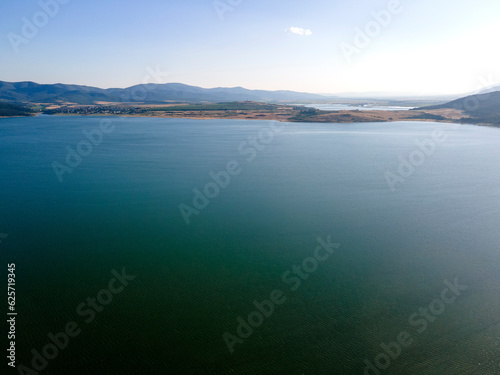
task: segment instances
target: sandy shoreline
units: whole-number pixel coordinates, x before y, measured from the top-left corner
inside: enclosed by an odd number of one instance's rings
[[[290,122],[307,123],[355,123],[413,121],[464,124],[498,127],[498,125],[485,123],[473,123],[472,117],[470,123],[465,120],[469,117],[463,111],[452,109],[445,109],[424,111],[420,110],[402,111],[382,111],[378,110],[370,111],[351,110],[331,111],[318,111],[314,114],[309,114],[298,117],[301,115],[299,111],[293,111],[288,108],[277,113],[266,112],[236,111],[241,113],[227,113],[227,111],[181,111],[177,112],[155,111],[148,112],[147,114],[141,113],[134,114],[120,113],[57,113],[51,115],[58,116],[105,116],[151,118],[183,119],[202,120],[252,120]],[[0,116],[0,118],[25,117],[32,117],[30,116],[19,116],[5,117]]]

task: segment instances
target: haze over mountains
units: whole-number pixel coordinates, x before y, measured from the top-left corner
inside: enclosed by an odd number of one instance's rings
[[[302,101],[317,102],[351,98],[370,98],[374,99],[388,97],[394,99],[398,96],[380,93],[336,94],[316,94],[282,90],[274,91],[246,89],[242,87],[233,87],[203,88],[180,83],[150,84],[137,85],[126,88],[113,88],[105,89],[83,85],[61,84],[39,84],[31,81],[17,82],[10,82],[0,81],[0,102],[29,104],[33,103],[54,104],[60,104],[69,103],[85,105],[90,105],[99,102],[124,103],[124,102],[154,104],[154,103],[181,102],[195,103],[204,102],[252,101],[273,102],[287,102]],[[427,98],[437,101],[447,102],[460,96],[451,97],[447,96],[434,96]],[[491,86],[478,94],[500,91],[500,86]],[[401,98],[410,98],[402,94]]]
[[[279,91],[251,90],[240,87],[230,88],[213,88],[209,89],[177,83],[155,84],[148,84],[138,85],[127,88],[116,88],[104,89],[88,86],[60,84],[40,84],[33,82],[8,82],[0,81],[0,101],[15,103],[31,103],[60,104],[65,103],[84,104],[88,105],[97,102],[136,102],[147,103],[184,102],[215,102],[238,101],[267,101],[271,102],[312,101],[322,101],[330,97],[315,94],[303,93],[283,90]]]

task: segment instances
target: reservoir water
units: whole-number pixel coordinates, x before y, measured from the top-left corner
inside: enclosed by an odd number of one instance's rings
[[[31,118],[0,119],[0,169],[2,174],[0,199],[1,267],[16,263],[17,363],[32,368],[36,351],[47,361],[34,360],[46,374],[70,374],[74,368],[89,374],[412,374],[421,375],[496,374],[500,373],[500,172],[500,128],[425,122],[336,124],[280,123],[263,121],[159,119],[145,118],[40,116]],[[78,327],[54,356],[49,347],[51,336],[66,330],[69,322]]]

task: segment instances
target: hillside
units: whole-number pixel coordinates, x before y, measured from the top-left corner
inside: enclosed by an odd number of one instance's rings
[[[104,89],[86,86],[59,84],[40,84],[33,82],[6,82],[0,81],[0,101],[15,103],[33,103],[56,104],[69,103],[87,105],[103,102],[120,103],[126,102],[139,103],[150,103],[185,102],[193,103],[206,102],[251,101],[283,102],[289,101],[318,101],[328,99],[324,96],[313,94],[288,91],[249,90],[241,87],[231,88],[213,88],[209,89],[177,83],[157,84],[147,84],[134,86],[127,88],[116,88]]]
[[[0,103],[0,117],[26,116],[30,116],[33,115],[33,111],[21,105],[5,103]]]
[[[461,120],[462,122],[475,123],[482,123],[500,125],[500,91],[495,92],[468,96],[440,105],[417,108],[416,110],[454,109],[462,112],[469,117],[464,116]]]

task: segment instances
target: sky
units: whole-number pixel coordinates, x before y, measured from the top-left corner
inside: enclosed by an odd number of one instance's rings
[[[132,86],[136,84],[177,82],[204,87],[243,87],[251,89],[286,90],[320,93],[390,93],[418,95],[470,93],[500,81],[500,2],[495,0],[194,0],[0,0],[0,81],[80,84],[104,88]]]

